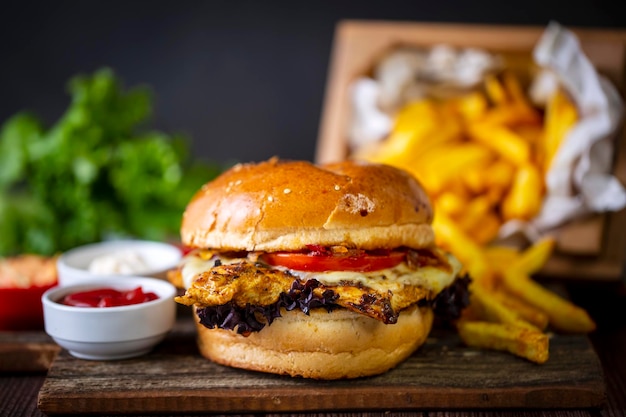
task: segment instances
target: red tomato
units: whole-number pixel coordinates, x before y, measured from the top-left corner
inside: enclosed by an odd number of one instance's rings
[[[165,242],[177,247],[181,252],[182,256],[186,255],[193,250],[195,249],[193,248],[188,246],[179,241],[169,241]]]
[[[370,272],[393,267],[405,260],[406,256],[406,252],[402,251],[391,251],[385,254],[369,253],[364,251],[356,253],[340,254],[328,254],[317,251],[308,253],[296,252],[282,252],[266,253],[261,256],[268,264],[275,266],[282,266],[290,269],[313,272],[340,271]]]

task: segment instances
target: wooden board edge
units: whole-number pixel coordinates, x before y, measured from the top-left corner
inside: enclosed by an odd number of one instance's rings
[[[45,372],[49,369],[61,348],[55,344],[21,344],[4,344],[0,346],[0,373],[7,372],[15,373],[18,372]]]
[[[545,387],[525,391],[518,388],[504,389],[493,389],[485,388],[467,389],[415,388],[405,387],[401,390],[393,386],[385,388],[376,387],[356,393],[350,388],[320,388],[315,395],[305,395],[291,388],[270,389],[260,389],[254,394],[234,389],[213,390],[207,391],[199,390],[180,392],[161,392],[155,391],[151,394],[130,394],[126,391],[110,392],[96,398],[88,398],[70,395],[63,397],[46,394],[45,385],[39,393],[38,408],[48,415],[72,413],[113,413],[123,409],[125,413],[145,413],[170,411],[193,413],[210,411],[214,413],[297,412],[386,410],[407,411],[476,409],[578,409],[601,408],[607,402],[603,384],[593,383],[586,386],[581,386],[565,390],[561,387]],[[314,397],[322,397],[328,407],[321,407]],[[466,404],[475,404],[471,408]]]

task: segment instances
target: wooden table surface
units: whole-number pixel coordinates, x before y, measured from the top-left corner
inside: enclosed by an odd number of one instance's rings
[[[349,410],[329,413],[265,414],[279,416],[289,415],[322,417],[323,416],[372,416],[390,417],[411,416],[514,416],[556,416],[563,417],[602,416],[626,416],[626,288],[620,283],[576,283],[569,286],[570,293],[574,301],[588,309],[598,324],[598,330],[589,337],[604,369],[607,396],[605,405],[599,409],[525,410],[484,410],[426,411],[413,412],[395,411],[360,412],[350,413]],[[46,377],[45,372],[2,372],[0,376],[0,416],[18,416],[40,417],[46,415],[37,408],[38,395]],[[144,414],[133,414],[140,416],[148,416]]]

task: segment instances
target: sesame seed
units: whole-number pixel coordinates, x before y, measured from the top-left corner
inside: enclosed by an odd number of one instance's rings
[[[287,188],[286,188],[283,190],[284,194],[288,194],[291,193],[291,189]]]
[[[268,196],[268,201],[273,202],[274,200],[273,196],[269,195],[271,196]]]
[[[341,189],[341,186],[339,185],[335,185],[334,188],[337,192],[338,191]]]

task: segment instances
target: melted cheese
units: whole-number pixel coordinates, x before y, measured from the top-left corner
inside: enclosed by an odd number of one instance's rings
[[[215,259],[203,259],[199,256],[195,256],[193,253],[183,258],[181,272],[183,280],[184,289],[190,288],[196,276],[197,275],[210,269],[215,265]],[[248,260],[245,258],[226,258],[222,256],[215,256],[224,264],[231,264]]]
[[[461,269],[461,263],[449,254],[448,259],[453,272],[432,266],[427,266],[416,269],[410,269],[406,263],[401,263],[395,267],[371,272],[336,271],[324,272],[307,272],[290,270],[290,272],[303,280],[316,279],[323,284],[331,286],[336,285],[361,285],[369,287],[376,291],[383,292],[390,291],[395,293],[401,291],[404,286],[408,285],[421,287],[430,290],[433,294],[437,294],[451,284]]]
[[[406,263],[402,263],[392,268],[367,273],[348,271],[316,272],[310,272],[291,270],[281,267],[276,267],[277,269],[286,270],[303,280],[316,279],[323,284],[331,286],[338,285],[361,285],[369,287],[376,291],[398,293],[405,285],[417,286],[427,289],[433,294],[437,294],[450,285],[461,270],[461,263],[451,255],[447,255],[452,271],[448,272],[443,268],[438,268],[434,266],[426,266],[414,270],[409,268]],[[190,255],[184,258],[181,271],[185,288],[189,288],[197,275],[210,269],[215,265],[215,259],[205,260],[197,256]],[[245,258],[226,258],[218,256],[222,264],[231,264],[248,260]]]

